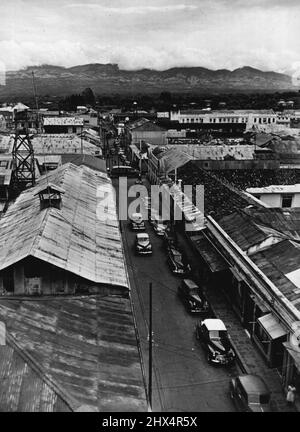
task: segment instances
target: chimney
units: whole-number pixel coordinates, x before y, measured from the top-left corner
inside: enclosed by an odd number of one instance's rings
[[[5,323],[0,321],[0,346],[5,346],[6,344],[6,327]]]

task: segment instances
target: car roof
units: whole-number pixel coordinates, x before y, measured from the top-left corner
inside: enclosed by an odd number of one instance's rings
[[[183,281],[187,286],[190,289],[198,288],[198,287],[197,283],[190,279],[183,279]]]
[[[267,386],[263,379],[260,377],[261,376],[248,374],[249,375],[242,375],[238,376],[238,378],[244,388],[247,392],[248,393],[261,393],[263,394],[270,393],[270,391]]]
[[[138,239],[147,237],[148,239],[149,237],[150,236],[146,233],[139,233],[137,234],[136,235],[136,236]]]
[[[122,168],[120,169],[124,168],[128,170],[134,169],[130,166],[125,166],[127,165],[123,166],[119,165],[120,166],[116,165],[118,166],[113,166],[112,169],[117,169]]]
[[[222,331],[226,331],[226,328],[222,320],[218,319],[206,319],[201,323],[206,326],[206,327],[209,331],[213,330]]]

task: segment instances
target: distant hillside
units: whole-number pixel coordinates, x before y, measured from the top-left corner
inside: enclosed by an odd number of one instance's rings
[[[91,87],[96,94],[105,94],[118,93],[122,94],[139,93],[155,93],[163,91],[204,93],[210,91],[271,91],[298,90],[293,86],[291,76],[273,72],[265,72],[249,67],[244,67],[231,71],[224,69],[215,71],[200,67],[186,67],[174,68],[163,71],[145,69],[134,71],[120,70],[117,64],[88,64],[69,68],[46,65],[35,67],[29,67],[23,70],[8,72],[6,78],[6,86],[0,86],[0,97],[18,97],[32,95],[32,71],[34,71],[39,95],[63,96],[74,93],[79,93],[87,87]]]

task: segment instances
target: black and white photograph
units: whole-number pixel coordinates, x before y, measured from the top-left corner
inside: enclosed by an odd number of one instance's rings
[[[300,407],[300,0],[22,0],[0,2],[0,413],[88,413],[100,429],[132,430],[145,427],[203,429],[203,413],[271,412],[297,413]]]

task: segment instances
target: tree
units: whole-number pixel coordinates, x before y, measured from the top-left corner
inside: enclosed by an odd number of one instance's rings
[[[82,97],[85,105],[88,105],[95,106],[96,102],[95,96],[91,88],[86,88],[81,94]]]

